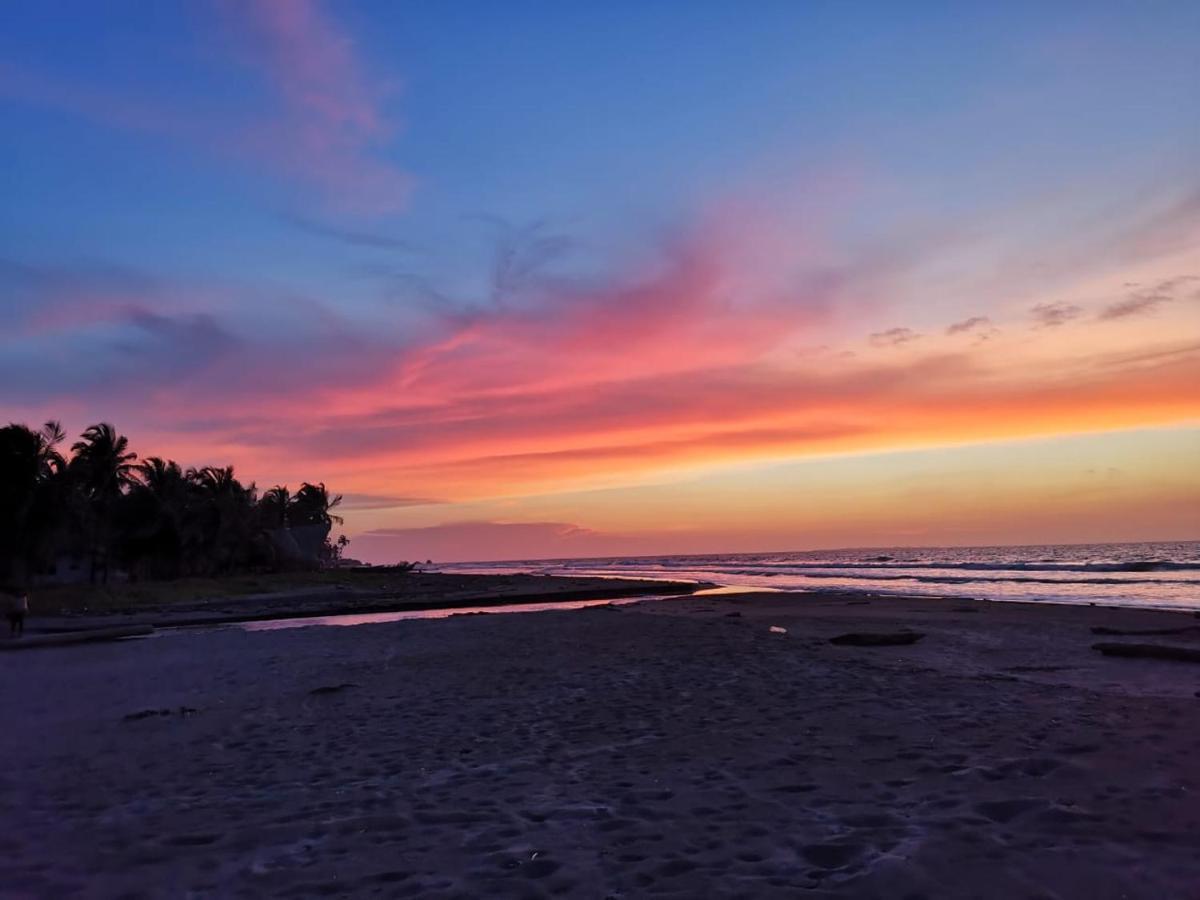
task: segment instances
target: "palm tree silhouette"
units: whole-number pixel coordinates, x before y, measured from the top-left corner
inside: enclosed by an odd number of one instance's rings
[[[244,487],[235,476],[233,467],[208,467],[188,470],[187,477],[193,486],[199,501],[200,529],[205,539],[205,554],[212,569],[217,572],[230,571],[252,555],[261,544],[260,537],[261,531],[256,522],[256,489],[253,483]]]
[[[61,505],[56,496],[65,463],[57,448],[66,437],[58,421],[47,421],[39,431],[16,423],[0,428],[0,578],[23,580],[42,557],[48,555],[48,545],[61,513]]]
[[[150,456],[136,466],[136,484],[130,489],[123,532],[125,554],[128,562],[136,564],[140,560],[148,562],[154,574],[161,577],[174,577],[180,573],[185,548],[198,542],[192,520],[191,488],[178,462]]]
[[[108,581],[108,562],[113,537],[112,530],[115,508],[126,489],[136,483],[134,462],[136,454],[128,450],[128,439],[107,422],[89,426],[72,448],[74,455],[70,463],[70,473],[84,506],[84,528],[90,556],[89,580],[94,584],[98,570],[103,570],[104,582]]]
[[[291,495],[287,487],[277,485],[264,492],[259,502],[259,510],[263,528],[272,529],[286,528],[289,523],[289,510],[292,500]]]
[[[333,524],[343,521],[334,511],[342,500],[322,483],[304,483],[294,495],[284,486],[272,487],[259,500],[254,483],[242,485],[231,466],[183,469],[177,462],[153,456],[138,462],[126,438],[107,422],[91,425],[74,444],[69,463],[58,449],[66,437],[58,422],[47,422],[40,430],[14,423],[0,429],[0,581],[24,581],[35,574],[49,572],[60,557],[89,558],[89,580],[108,579],[113,560],[132,578],[147,575],[160,578],[315,565],[336,560],[338,548],[328,542]]]
[[[304,482],[293,497],[289,510],[289,529],[303,556],[310,564],[319,565],[332,559],[333,553],[328,538],[333,524],[342,522],[342,518],[331,511],[343,501],[341,495],[330,495],[324,483],[315,484]]]
[[[290,506],[290,522],[296,525],[324,525],[341,524],[343,519],[330,511],[342,502],[342,495],[330,495],[324,483],[311,484],[305,481],[295,495]]]

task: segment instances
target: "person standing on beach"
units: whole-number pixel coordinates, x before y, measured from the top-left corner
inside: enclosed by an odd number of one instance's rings
[[[0,593],[0,599],[10,626],[10,637],[23,637],[25,619],[28,612],[28,595],[24,590],[10,588]]]

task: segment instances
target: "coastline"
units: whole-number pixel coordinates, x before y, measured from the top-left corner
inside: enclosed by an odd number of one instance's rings
[[[27,627],[30,634],[60,632],[117,625],[149,625],[158,628],[229,624],[287,618],[304,618],[479,607],[499,608],[511,605],[690,594],[711,584],[597,576],[463,575],[448,573],[408,573],[385,576],[387,584],[362,584],[367,580],[354,574],[324,585],[242,594],[217,594],[182,600],[155,599],[155,583],[139,586],[146,595],[133,602],[109,598],[102,608],[87,605],[87,592],[77,591],[70,606],[45,604],[50,608],[40,614],[35,609]],[[161,586],[167,595],[170,583]]]
[[[1129,630],[1188,626],[1192,615],[1151,610],[832,594],[820,595],[704,595],[584,609],[260,632],[227,629],[180,631],[159,639],[0,655],[5,682],[30,688],[4,693],[0,751],[20,778],[5,778],[14,851],[0,861],[0,882],[17,893],[114,895],[150,884],[216,895],[593,897],[642,895],[879,898],[924,894],[1005,898],[1037,892],[1067,898],[1185,896],[1200,880],[1200,831],[1197,704],[1200,665],[1110,658],[1093,651],[1093,626]],[[899,628],[925,635],[911,646],[863,648],[831,645],[837,633]],[[1200,646],[1194,631],[1167,638],[1129,638]]]

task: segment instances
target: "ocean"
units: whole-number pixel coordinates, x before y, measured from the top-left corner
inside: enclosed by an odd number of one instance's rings
[[[442,570],[469,573],[529,572],[559,575],[597,575],[707,581],[723,586],[787,590],[853,589],[882,593],[970,597],[1006,601],[1038,601],[1200,609],[1200,541],[1147,543],[930,548],[881,548],[765,553],[510,561],[445,565]]]

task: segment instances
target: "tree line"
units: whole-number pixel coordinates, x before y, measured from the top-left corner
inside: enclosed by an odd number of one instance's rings
[[[336,558],[347,541],[330,542],[332,526],[342,521],[333,511],[342,498],[329,493],[323,483],[304,483],[293,493],[278,485],[259,495],[255,485],[239,482],[232,466],[184,468],[174,461],[152,456],[141,459],[130,449],[128,439],[107,422],[89,426],[64,454],[66,435],[58,421],[49,421],[38,430],[16,423],[0,428],[0,579],[11,582],[52,575],[66,561],[84,570],[90,582],[107,581],[112,570],[120,570],[132,578],[166,579],[194,575],[207,576],[318,565]]]

